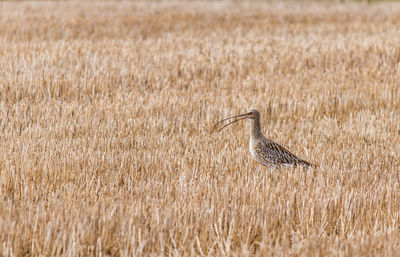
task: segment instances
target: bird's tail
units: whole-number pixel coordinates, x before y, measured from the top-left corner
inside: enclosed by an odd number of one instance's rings
[[[317,168],[318,166],[316,165],[301,159],[299,159],[298,163],[303,166],[307,168]]]

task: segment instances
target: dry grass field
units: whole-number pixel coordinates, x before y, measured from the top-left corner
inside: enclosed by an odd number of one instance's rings
[[[400,3],[266,2],[50,2],[0,2],[0,256],[400,256]],[[263,133],[300,157],[319,165],[318,169],[286,168],[270,170],[252,160],[248,151],[249,125],[247,121],[237,123],[218,133],[213,132],[213,124],[222,118],[245,112],[252,108],[260,110]]]

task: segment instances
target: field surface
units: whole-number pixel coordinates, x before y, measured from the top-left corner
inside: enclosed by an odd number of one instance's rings
[[[41,2],[0,2],[0,256],[400,256],[400,3],[234,2]],[[318,169],[284,168],[271,170],[252,161],[248,150],[249,124],[245,120],[215,134],[213,124],[225,117],[245,112],[253,108],[260,110],[263,133],[300,157],[319,165]]]

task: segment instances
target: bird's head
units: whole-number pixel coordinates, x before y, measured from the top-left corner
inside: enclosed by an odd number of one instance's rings
[[[257,110],[253,109],[254,110],[250,110],[248,113],[236,115],[231,117],[226,118],[220,121],[214,125],[214,127],[227,120],[236,118],[236,119],[223,126],[223,127],[218,130],[218,132],[219,132],[226,127],[231,124],[244,119],[254,120],[258,120],[260,116],[259,112]]]
[[[252,119],[254,120],[259,119],[260,115],[258,111],[254,109],[252,110],[251,110],[245,115],[249,115],[247,117],[248,119]]]

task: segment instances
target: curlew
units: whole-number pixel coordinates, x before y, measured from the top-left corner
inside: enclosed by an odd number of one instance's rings
[[[260,126],[260,113],[256,110],[252,110],[247,113],[234,116],[224,119],[215,124],[215,128],[219,124],[229,119],[238,118],[230,122],[222,127],[217,131],[219,132],[224,128],[231,124],[244,119],[248,119],[250,122],[250,140],[249,145],[251,156],[258,162],[266,166],[273,168],[273,167],[288,166],[294,166],[301,165],[307,168],[316,166],[306,161],[299,158],[280,145],[268,139],[262,134]]]

